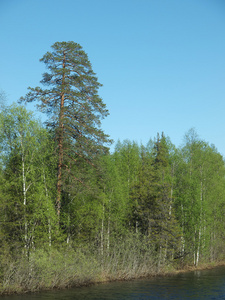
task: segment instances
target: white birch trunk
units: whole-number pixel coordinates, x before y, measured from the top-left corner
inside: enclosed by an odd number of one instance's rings
[[[185,219],[183,209],[183,204],[181,204],[182,219],[182,234],[181,238],[182,250],[182,255],[184,255],[185,249],[185,242],[184,233],[184,229]]]
[[[49,207],[47,208],[48,212],[48,235],[49,243],[49,247],[51,247],[52,243],[51,224],[51,220],[49,216]],[[46,181],[45,172],[43,172],[44,180],[45,188],[45,192],[47,200],[48,202],[49,200],[48,191]]]
[[[194,241],[194,258],[193,256],[194,260],[194,265],[196,265],[196,255],[195,244],[195,240],[196,230],[195,228]]]
[[[202,229],[202,224],[203,208],[203,183],[201,179],[200,188],[200,222],[199,226],[198,243],[196,257],[196,266],[198,266],[200,255],[201,245]],[[201,178],[202,176],[202,171],[203,173],[202,166],[200,170]]]
[[[104,253],[104,215],[105,207],[104,209],[104,204],[103,202],[102,211],[102,219],[101,234],[101,254],[103,257]]]
[[[22,137],[20,136],[21,147],[22,151],[22,180],[23,196],[24,214],[24,239],[25,243],[24,246],[26,250],[26,255],[28,255],[28,225],[26,215],[26,211],[27,199],[26,195],[27,191],[26,186],[25,166],[24,148],[23,147]]]
[[[109,215],[108,222],[107,237],[107,249],[109,252],[110,242],[110,217]]]
[[[109,211],[108,222],[107,237],[107,248],[109,254],[110,240],[110,222],[111,208],[111,197],[109,200]],[[113,189],[112,192],[113,194]]]
[[[199,230],[199,235],[198,246],[196,256],[196,266],[198,266],[200,253],[200,249],[201,237],[201,226]]]

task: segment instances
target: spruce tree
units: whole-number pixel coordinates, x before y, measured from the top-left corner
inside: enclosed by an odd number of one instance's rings
[[[80,45],[74,42],[56,42],[52,47],[52,52],[47,52],[40,61],[45,63],[49,72],[44,73],[41,82],[47,89],[38,87],[34,88],[29,88],[30,92],[20,100],[27,102],[38,101],[38,109],[48,114],[47,124],[55,133],[58,159],[57,170],[57,196],[56,203],[58,216],[60,215],[61,203],[63,188],[69,175],[71,184],[71,180],[82,181],[73,170],[76,162],[81,160],[92,165],[97,154],[106,152],[108,148],[105,147],[105,143],[109,142],[108,136],[101,130],[101,119],[108,115],[108,110],[98,94],[98,90],[101,85],[92,69],[92,67],[87,55],[82,49]]]
[[[161,137],[158,135],[153,147],[151,155],[152,155],[151,164],[149,171],[149,178],[150,182],[149,187],[148,205],[149,211],[149,233],[154,243],[159,256],[159,264],[164,263],[165,258],[169,257],[172,258],[177,249],[179,242],[179,227],[175,218],[173,206],[172,167],[170,157],[170,151],[173,146],[169,140],[162,133]]]

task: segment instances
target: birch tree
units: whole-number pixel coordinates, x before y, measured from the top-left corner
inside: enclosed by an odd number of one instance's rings
[[[196,267],[200,261],[208,260],[210,256],[214,259],[218,250],[217,248],[221,243],[223,228],[222,214],[224,213],[224,189],[225,185],[224,174],[224,162],[222,156],[218,153],[214,147],[203,141],[199,138],[194,130],[190,130],[185,137],[185,144],[182,150],[183,157],[178,170],[176,188],[176,207],[177,217],[180,223],[182,230],[182,256],[186,253]]]
[[[10,239],[22,243],[27,254],[41,236],[46,237],[44,228],[46,227],[46,218],[48,218],[48,209],[53,208],[54,211],[54,205],[50,201],[47,206],[47,196],[44,192],[47,188],[46,178],[47,174],[43,174],[44,170],[43,161],[48,164],[46,160],[45,149],[50,149],[51,140],[46,141],[44,146],[43,141],[47,139],[46,130],[33,118],[32,113],[28,112],[24,107],[13,105],[11,107],[7,107],[0,113],[0,140],[1,160],[3,167],[2,173],[3,181],[3,192],[5,196],[5,200],[2,207],[5,221],[3,222]]]

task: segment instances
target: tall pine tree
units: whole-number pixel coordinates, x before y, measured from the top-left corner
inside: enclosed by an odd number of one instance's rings
[[[29,88],[30,92],[20,100],[26,102],[39,101],[38,108],[49,116],[47,124],[50,128],[54,130],[56,139],[58,160],[57,169],[57,197],[56,201],[58,217],[60,214],[62,193],[65,188],[65,184],[68,178],[71,180],[82,181],[73,170],[73,166],[77,161],[81,159],[86,163],[93,164],[94,157],[99,153],[104,153],[108,149],[103,145],[109,141],[108,137],[101,129],[101,119],[108,115],[108,110],[98,94],[98,90],[101,85],[98,81],[96,75],[93,71],[87,55],[79,44],[72,42],[56,42],[52,47],[52,52],[47,52],[40,61],[45,63],[49,71],[43,74],[43,78],[41,82],[47,89],[43,89],[39,87],[33,88]]]

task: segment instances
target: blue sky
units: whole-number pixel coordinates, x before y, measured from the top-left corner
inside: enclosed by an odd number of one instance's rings
[[[0,35],[1,39],[0,56],[0,89],[6,93],[9,105],[26,94],[28,86],[34,87],[38,85],[46,66],[38,61],[56,41],[73,41],[80,44],[87,53],[99,80],[103,85],[99,92],[111,115],[103,121],[102,128],[114,141],[128,139],[145,144],[158,133],[164,132],[176,146],[182,145],[184,134],[193,126],[201,138],[210,143],[214,143],[219,152],[225,156],[225,0],[219,0],[59,0],[0,0]]]

